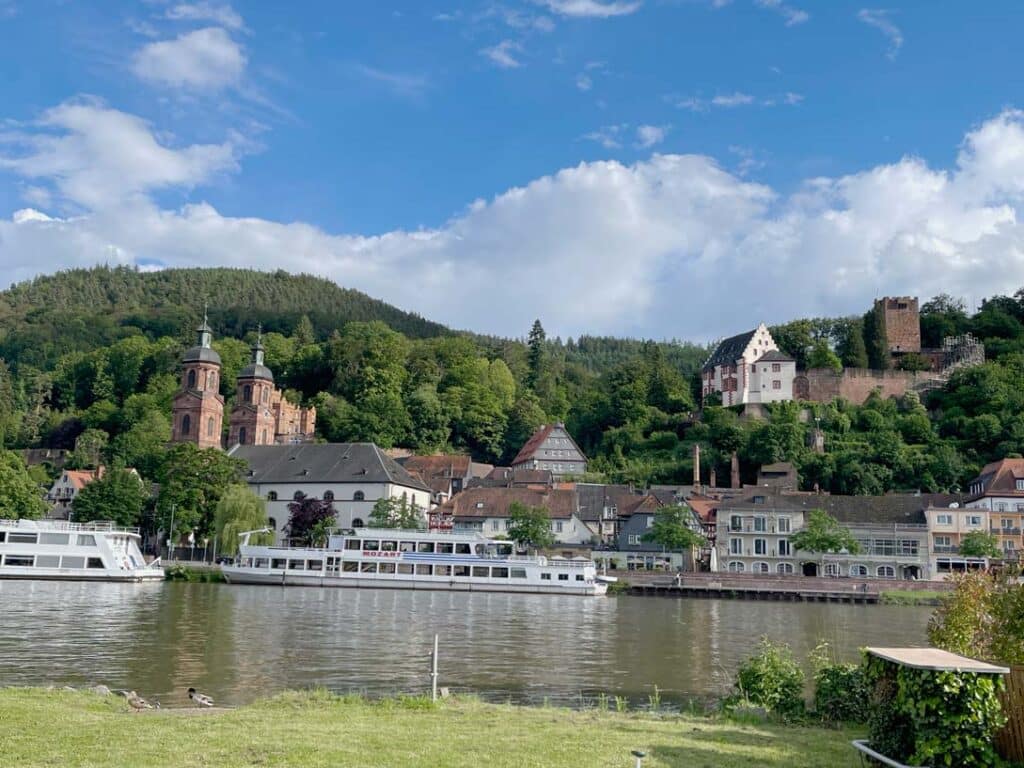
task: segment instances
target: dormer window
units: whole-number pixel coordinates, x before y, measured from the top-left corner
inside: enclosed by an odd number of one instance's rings
[[[1017,491],[1024,491],[1024,479],[1016,479],[1015,486]]]

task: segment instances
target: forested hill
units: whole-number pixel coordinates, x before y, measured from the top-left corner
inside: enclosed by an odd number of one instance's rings
[[[260,321],[267,330],[289,334],[303,315],[309,318],[319,339],[350,322],[379,320],[410,338],[425,338],[448,334],[446,327],[316,276],[226,268],[182,269],[143,272],[127,267],[101,267],[61,272],[16,285],[0,293],[0,357],[12,365],[46,368],[64,353],[100,348],[128,335],[140,333],[150,338],[190,334],[207,302],[211,322],[218,334],[241,337]]]

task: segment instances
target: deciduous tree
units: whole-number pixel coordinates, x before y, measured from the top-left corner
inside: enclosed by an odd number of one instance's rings
[[[138,526],[142,516],[143,509],[149,496],[146,487],[138,474],[122,467],[115,467],[104,472],[102,476],[87,484],[76,496],[72,504],[72,519],[79,522],[98,521],[110,521],[123,526]]]
[[[413,529],[419,529],[424,527],[426,522],[423,512],[414,502],[410,502],[406,497],[382,497],[376,501],[369,517],[369,527],[380,528]]]
[[[219,550],[227,555],[237,554],[240,541],[240,534],[266,527],[267,523],[266,506],[264,500],[256,495],[245,484],[235,483],[226,489],[217,504],[214,516],[214,531],[218,538]],[[271,543],[273,539],[273,533],[253,534],[249,542],[256,545]]]
[[[293,543],[302,546],[312,545],[316,536],[322,534],[325,528],[322,523],[326,522],[333,526],[336,519],[336,513],[331,502],[307,496],[303,496],[288,504],[289,518],[286,530]]]
[[[666,551],[675,552],[681,552],[702,546],[705,541],[704,537],[693,529],[693,514],[688,507],[681,505],[674,505],[661,508],[655,514],[651,530],[643,535],[642,540],[655,543],[663,547]]]
[[[509,508],[509,525],[507,533],[509,539],[516,542],[522,548],[532,547],[538,549],[551,546],[554,542],[549,514],[542,506],[533,507],[517,502],[512,502]]]
[[[33,519],[41,517],[46,511],[47,507],[40,488],[32,479],[22,459],[12,451],[0,451],[0,518],[11,519]]]

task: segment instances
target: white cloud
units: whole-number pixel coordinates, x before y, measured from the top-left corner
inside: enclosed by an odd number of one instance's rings
[[[245,26],[242,18],[230,5],[205,2],[177,4],[166,10],[165,15],[167,19],[186,21],[207,21],[230,30],[239,31],[244,30]]]
[[[386,71],[365,65],[358,65],[356,69],[359,74],[367,79],[380,84],[399,96],[414,99],[419,99],[430,86],[430,81],[425,75]]]
[[[591,90],[593,83],[592,78],[588,75],[584,73],[577,74],[576,83],[576,87],[580,90],[585,92]]]
[[[616,0],[536,0],[534,1],[544,5],[552,12],[564,16],[578,18],[607,18],[632,14],[638,10],[642,4],[639,0],[627,2]]]
[[[606,149],[619,149],[622,145],[622,136],[629,126],[625,123],[620,124],[604,126],[595,131],[593,131],[582,136],[583,139],[596,142]]]
[[[749,94],[737,91],[730,94],[723,94],[717,95],[711,100],[711,104],[715,106],[727,108],[749,105],[754,102],[754,97]]]
[[[786,26],[794,26],[808,21],[810,17],[808,13],[785,3],[780,0],[755,0],[755,4],[759,7],[777,12],[785,19]]]
[[[65,203],[89,209],[96,209],[122,203],[126,199],[169,187],[190,188],[208,181],[219,173],[236,169],[238,148],[232,141],[217,145],[196,145],[174,149],[159,142],[146,122],[135,116],[109,108],[97,100],[79,100],[62,104],[45,112],[31,131],[0,135],[0,169],[7,169],[24,178],[51,184]],[[48,191],[36,186],[32,201],[39,205]]]
[[[639,148],[644,149],[649,148],[664,141],[671,126],[663,125],[659,126],[642,124],[638,126],[636,130],[636,144]]]
[[[494,46],[482,49],[478,52],[500,68],[517,68],[523,65],[521,61],[515,57],[522,51],[522,47],[518,42],[511,40],[505,40]]]
[[[135,54],[132,65],[133,71],[140,79],[154,84],[199,91],[203,90],[216,91],[236,84],[240,81],[246,65],[246,57],[242,49],[223,28],[209,27],[182,34],[173,40],[166,40],[147,44]]]
[[[888,39],[890,44],[887,57],[894,60],[904,42],[902,31],[889,19],[890,11],[881,9],[861,9],[858,13],[858,19],[864,23],[877,29]]]
[[[740,177],[745,177],[755,170],[759,170],[765,166],[765,162],[757,157],[756,153],[752,148],[738,145],[730,145],[727,150],[737,157],[736,174]]]
[[[233,164],[231,152],[223,147],[165,148],[139,118],[90,105],[60,106],[18,139],[31,150],[18,162],[4,154],[4,166],[18,176],[70,197],[85,210],[69,218],[37,206],[0,221],[0,259],[7,280],[23,280],[42,272],[100,262],[176,266],[218,265],[301,271],[322,275],[453,326],[520,336],[536,316],[557,334],[604,333],[704,339],[794,317],[862,313],[876,294],[955,295],[1011,292],[1024,284],[1024,113],[1009,110],[968,131],[951,168],[933,168],[913,156],[835,178],[811,178],[789,195],[748,181],[703,155],[657,155],[630,165],[609,161],[581,163],[475,203],[441,225],[420,231],[392,231],[374,236],[329,233],[311,225],[225,216],[203,201],[171,210],[158,207],[149,191],[195,185]],[[732,152],[743,163],[746,149]]]
[[[805,97],[801,94],[791,92],[787,92],[783,99],[785,104],[795,106],[803,102]]]

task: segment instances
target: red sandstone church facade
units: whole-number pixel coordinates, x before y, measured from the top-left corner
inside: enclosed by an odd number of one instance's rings
[[[252,361],[238,374],[235,403],[230,413],[228,445],[265,445],[310,442],[314,436],[316,413],[315,407],[305,408],[291,404],[275,386],[273,374],[264,363],[264,349],[260,338],[252,348]],[[172,403],[172,443],[192,443],[201,448],[221,448],[225,399],[219,393],[222,363],[219,355],[212,347],[212,331],[205,318],[198,331],[197,344],[183,354],[181,387]]]

